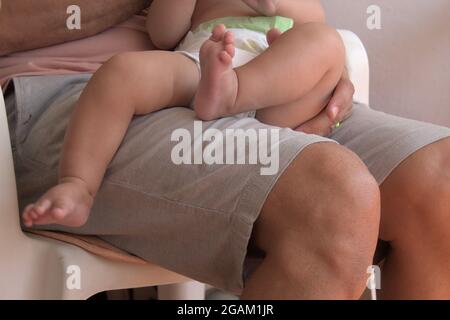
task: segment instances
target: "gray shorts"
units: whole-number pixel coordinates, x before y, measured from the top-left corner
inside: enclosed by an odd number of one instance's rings
[[[247,253],[247,247],[253,226],[270,191],[283,171],[306,146],[321,142],[337,142],[353,151],[360,156],[380,184],[405,158],[424,146],[450,136],[450,129],[434,125],[402,118],[375,111],[357,103],[352,116],[327,138],[281,129],[279,142],[279,172],[274,175],[260,175],[260,165],[175,165],[171,160],[171,153],[175,143],[171,141],[171,134],[177,129],[183,128],[192,133],[195,113],[187,108],[171,108],[134,119],[125,138],[109,168],[94,205],[89,221],[84,227],[77,229],[49,226],[48,230],[59,230],[82,234],[96,235],[118,247],[147,260],[194,279],[239,294],[244,286],[244,269]],[[57,181],[57,167],[65,129],[72,109],[90,76],[86,75],[22,77],[14,79],[15,93],[7,96],[7,105],[15,162],[19,196],[21,209],[27,204],[35,200]],[[222,132],[228,128],[270,128],[252,118],[232,117],[205,123],[204,128],[215,128]]]

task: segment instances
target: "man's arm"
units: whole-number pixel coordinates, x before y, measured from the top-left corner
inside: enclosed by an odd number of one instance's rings
[[[147,29],[153,44],[160,49],[168,50],[174,48],[179,43],[189,30],[191,26],[191,19],[195,9],[197,0],[154,0],[150,8],[147,20]]]
[[[85,0],[2,0],[0,12],[0,56],[15,52],[43,47],[91,36],[103,31],[127,19],[150,5],[151,0],[103,0],[99,1]],[[81,30],[69,30],[66,25],[66,20],[70,17],[67,13],[67,8],[75,3],[81,10]]]

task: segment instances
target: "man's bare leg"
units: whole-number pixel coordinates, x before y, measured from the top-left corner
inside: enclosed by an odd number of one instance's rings
[[[281,35],[265,52],[245,65],[233,70],[231,63],[233,55],[233,40],[231,35],[226,32],[223,25],[216,27],[210,40],[205,43],[201,51],[202,78],[196,95],[195,106],[198,116],[206,121],[222,116],[283,105],[290,106],[277,112],[269,111],[271,116],[276,113],[284,115],[284,119],[289,119],[289,127],[293,128],[318,114],[324,108],[323,104],[315,105],[313,111],[297,103],[294,109],[291,103],[303,99],[320,84],[326,82],[326,86],[322,84],[319,88],[327,87],[325,91],[319,94],[321,101],[332,93],[344,70],[344,60],[345,54],[341,38],[336,31],[320,23],[307,23],[294,28]],[[286,126],[286,123],[278,123],[278,118],[275,124]]]
[[[366,269],[372,262],[378,235],[380,208],[379,189],[375,181],[358,157],[343,147],[330,143],[313,144],[305,149],[286,171],[277,183],[264,206],[260,216],[255,223],[250,246],[264,251],[266,255],[262,263],[245,284],[241,299],[359,299],[364,289],[367,278]]]
[[[158,51],[121,54],[111,59],[95,74],[85,89],[73,114],[66,135],[60,167],[60,183],[51,189],[39,199],[37,203],[30,205],[24,210],[23,219],[25,225],[56,223],[74,227],[83,225],[87,220],[94,197],[100,185],[107,167],[118,148],[127,130],[133,116],[152,112],[168,106],[187,105],[193,98],[199,79],[198,67],[189,59],[176,53]]]
[[[382,213],[380,234],[382,239],[390,242],[390,249],[385,261],[381,276],[382,282],[382,288],[381,295],[383,299],[450,299],[450,139],[448,138],[430,145],[418,151],[407,159],[398,167],[394,171],[381,186],[381,195]]]

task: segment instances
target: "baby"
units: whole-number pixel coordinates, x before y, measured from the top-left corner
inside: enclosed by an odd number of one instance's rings
[[[241,114],[252,116],[267,124],[294,129],[317,115],[327,104],[344,70],[345,54],[343,44],[337,32],[324,24],[323,10],[318,0],[154,0],[149,11],[147,27],[152,41],[161,51],[125,53],[114,57],[95,73],[80,98],[67,129],[60,166],[59,183],[42,196],[37,202],[26,207],[23,213],[24,225],[60,224],[72,227],[81,226],[86,223],[96,194],[100,186],[107,167],[122,141],[133,116],[147,114],[167,107],[191,105],[200,119],[211,120],[226,116]],[[167,51],[174,48],[175,52]]]

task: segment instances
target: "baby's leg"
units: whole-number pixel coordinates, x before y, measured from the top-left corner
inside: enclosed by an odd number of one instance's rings
[[[134,115],[145,114],[170,106],[180,106],[189,104],[195,93],[199,79],[198,67],[191,60],[179,54],[161,51],[129,53],[116,56],[104,65],[93,77],[84,91],[73,114],[66,134],[60,167],[59,184],[51,189],[34,204],[28,206],[24,211],[23,220],[26,225],[55,223],[75,227],[83,225],[87,220],[94,196],[99,188],[106,169],[118,148]]]
[[[339,34],[334,30],[321,23],[307,23],[293,28],[282,35],[263,53],[245,65],[232,70],[226,59],[218,59],[217,49],[204,52],[202,58],[202,76],[196,98],[195,104],[198,115],[206,120],[237,113],[277,106],[283,106],[287,108],[267,110],[268,114],[276,114],[282,121],[275,119],[271,124],[285,125],[288,117],[289,127],[293,128],[306,121],[305,117],[310,117],[320,111],[324,106],[323,102],[333,91],[343,71],[345,60],[345,50]],[[216,40],[220,32],[225,39],[223,25],[215,28],[215,34],[206,46],[223,46],[222,42]],[[225,55],[227,51],[221,50],[221,58]],[[270,118],[262,113],[261,117]],[[305,105],[298,102],[309,102]]]
[[[338,73],[328,73],[313,89],[298,100],[289,103],[258,110],[256,114],[256,118],[263,123],[280,127],[286,127],[294,129],[298,127],[305,122],[314,118],[328,105],[335,87],[336,87],[337,83],[342,75],[342,72]]]

